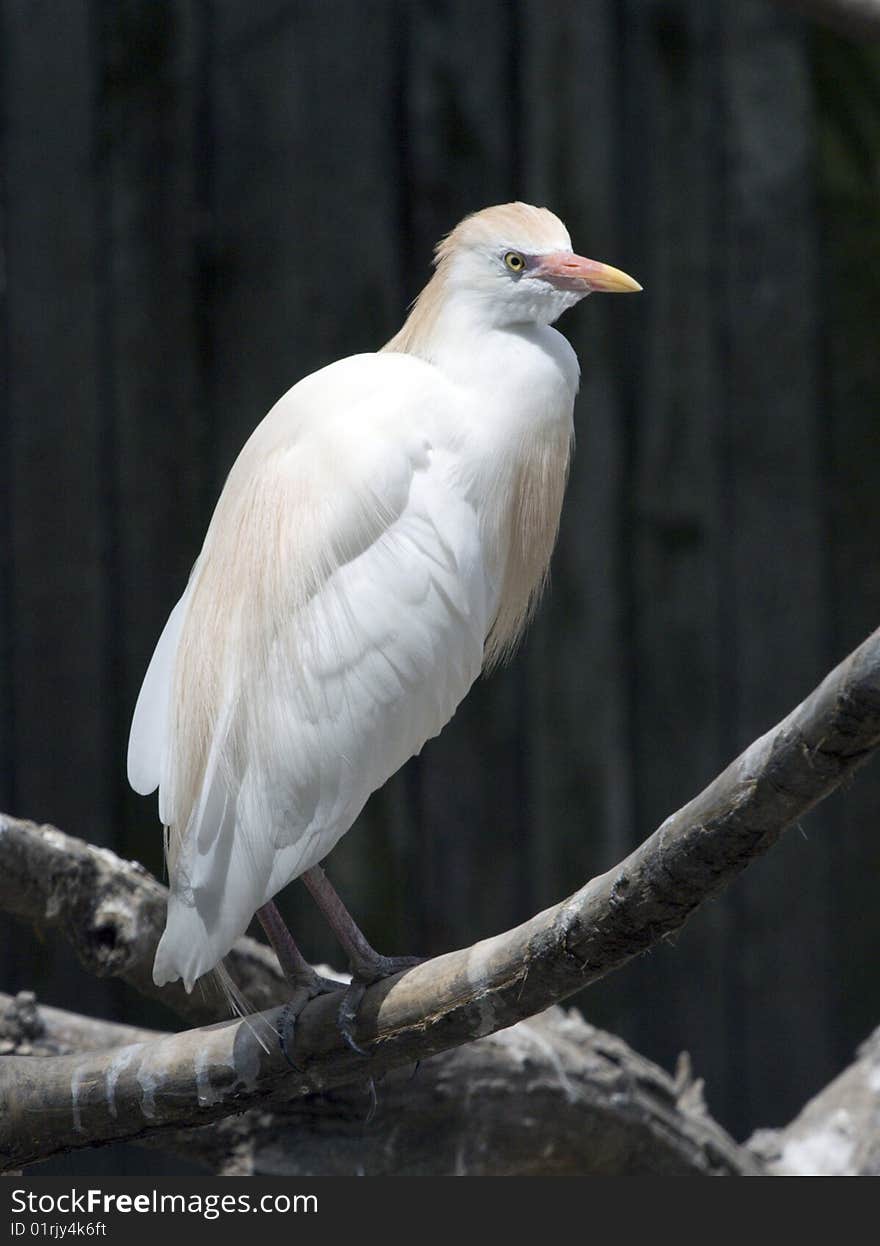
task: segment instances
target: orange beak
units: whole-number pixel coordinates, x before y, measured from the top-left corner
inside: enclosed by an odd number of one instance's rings
[[[567,252],[559,252],[543,256],[535,272],[536,276],[548,280],[559,288],[585,292],[629,293],[642,291],[641,285],[628,275],[617,268]]]

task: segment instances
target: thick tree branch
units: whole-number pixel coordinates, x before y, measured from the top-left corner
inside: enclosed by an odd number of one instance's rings
[[[614,1037],[587,1024],[578,1012],[554,1008],[502,1032],[439,1055],[421,1065],[415,1078],[409,1070],[395,1070],[380,1085],[374,1110],[364,1084],[344,1086],[328,1094],[311,1095],[160,1139],[162,1146],[229,1175],[688,1175],[755,1175],[763,1168],[749,1151],[737,1145],[706,1113],[699,1082],[691,1080],[688,1060],[682,1056],[675,1080]],[[123,1046],[160,1035],[43,1006],[23,991],[16,999],[0,994],[0,1048],[35,1057]]]
[[[152,982],[152,961],[165,924],[168,891],[138,863],[123,860],[109,850],[93,846],[49,826],[41,827],[0,814],[0,908],[42,929],[58,929],[72,945],[84,967],[99,977],[119,976],[145,996],[158,999],[191,1024],[205,1024],[228,1017],[227,1003],[207,978],[189,996],[179,982],[160,989]],[[226,961],[230,973],[255,1010],[263,1010],[285,1001],[285,982],[272,952],[264,945],[246,937],[238,941]]]
[[[823,1089],[786,1128],[758,1131],[745,1147],[738,1145],[707,1115],[700,1082],[692,1079],[689,1060],[683,1055],[674,1079],[616,1038],[587,1024],[578,1012],[552,1008],[532,1019],[425,1061],[414,1079],[408,1070],[395,1070],[380,1085],[376,1109],[367,1123],[369,1097],[363,1084],[344,1086],[327,1094],[311,1095],[149,1141],[231,1175],[621,1175],[880,1175],[880,1029],[861,1046],[855,1062]],[[37,1056],[105,1049],[158,1038],[156,1033],[38,1005],[30,992],[14,998],[0,993],[0,1052]]]
[[[363,1079],[494,1032],[546,1008],[615,969],[679,927],[703,900],[716,892],[775,842],[781,833],[861,765],[880,744],[880,633],[874,633],[778,726],[754,743],[700,795],[671,817],[627,859],[562,902],[511,931],[441,957],[369,989],[361,1013],[357,1039],[371,1050],[368,1059],[356,1056],[342,1044],[335,1022],[336,995],[313,1000],[298,1021],[293,1055],[302,1068],[290,1069],[274,1038],[284,1021],[282,1009],[101,1054],[31,1060],[10,1055],[0,1062],[0,1153],[6,1166],[15,1166],[58,1150],[206,1122],[249,1107]],[[0,866],[5,869],[9,833],[0,834]]]
[[[0,991],[0,1055],[36,1056],[41,1057],[89,1051],[103,1051],[128,1044],[149,1042],[162,1036],[162,1032],[92,1018],[44,1005],[37,1006],[35,994],[23,990],[14,997]]]

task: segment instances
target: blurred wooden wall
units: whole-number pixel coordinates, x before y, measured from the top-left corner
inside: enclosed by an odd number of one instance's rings
[[[73,0],[63,5],[1,0],[4,415],[0,438],[0,809],[55,824],[162,870],[155,807],[124,787],[127,722],[156,637],[184,583],[225,475],[245,437],[276,397],[302,375],[341,355],[374,349],[390,336],[426,278],[432,244],[466,212],[514,196],[551,206],[567,221],[577,249],[630,270],[646,287],[639,299],[590,299],[562,322],[583,362],[577,452],[549,599],[516,661],[475,689],[451,726],[381,792],[330,861],[330,871],[381,949],[429,953],[470,942],[522,919],[614,863],[790,707],[880,619],[880,460],[876,200],[826,177],[823,152],[844,124],[826,102],[847,87],[847,50],[827,36],[815,44],[768,0],[385,0]],[[688,1048],[712,1110],[738,1134],[787,1119],[880,1019],[878,764],[662,948],[582,997],[584,1012],[668,1066]],[[34,986],[50,1003],[160,1021],[117,985],[91,982],[62,949],[3,923],[2,986]],[[337,956],[299,887],[284,905],[314,957]]]

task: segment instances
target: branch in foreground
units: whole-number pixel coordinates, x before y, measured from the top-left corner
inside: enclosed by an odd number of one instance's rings
[[[675,1080],[618,1039],[587,1024],[578,1012],[554,1008],[502,1032],[439,1055],[422,1064],[415,1079],[407,1070],[395,1070],[380,1084],[376,1109],[368,1123],[370,1097],[362,1083],[276,1105],[272,1112],[254,1110],[216,1124],[162,1138],[162,1146],[228,1175],[609,1175],[757,1175],[763,1169],[752,1153],[737,1145],[705,1112],[699,1083],[692,1080],[684,1057]],[[69,1051],[116,1047],[157,1035],[36,1005],[32,995],[23,993],[16,999],[0,994],[0,1043],[37,1057]]]
[[[207,979],[188,995],[180,982],[159,989],[152,981],[152,963],[165,923],[168,891],[138,863],[123,860],[109,850],[91,845],[49,826],[41,827],[0,814],[0,908],[42,929],[58,929],[72,945],[84,967],[99,977],[119,976],[146,997],[157,999],[192,1024],[205,1024],[228,1017],[228,1005]],[[240,991],[257,1011],[283,1003],[288,989],[273,953],[264,944],[247,938],[239,939],[225,962]]]
[[[880,1153],[876,1124],[880,1114],[880,1029],[861,1046],[856,1061],[822,1090],[786,1128],[758,1131],[745,1147],[739,1146],[706,1114],[700,1082],[692,1079],[688,1058],[682,1055],[674,1080],[619,1039],[587,1024],[577,1011],[552,1008],[528,1021],[425,1061],[414,1080],[405,1070],[395,1070],[381,1084],[374,1119],[365,1123],[367,1097],[363,1085],[341,1087],[329,1094],[309,1095],[266,1111],[255,1111],[145,1142],[205,1163],[211,1171],[240,1176],[399,1175],[880,1175]],[[110,1048],[158,1037],[156,1033],[42,1006],[38,1008],[31,992],[14,998],[0,993],[0,1051],[38,1056]]]
[[[290,1069],[274,1038],[282,1024],[281,1009],[107,1053],[32,1061],[11,1056],[0,1062],[0,1097],[7,1109],[0,1124],[0,1156],[13,1168],[60,1150],[116,1139],[139,1137],[164,1128],[201,1124],[249,1107],[372,1077],[509,1026],[563,999],[625,963],[683,925],[694,909],[774,844],[780,834],[859,767],[880,744],[880,635],[878,631],[862,644],[781,724],[754,743],[700,795],[670,818],[620,865],[594,880],[571,897],[512,930],[464,950],[447,954],[369,988],[360,1014],[357,1041],[372,1050],[368,1059],[356,1056],[343,1045],[336,1025],[337,995],[313,1000],[298,1020],[294,1057],[300,1067]],[[0,867],[9,836],[0,834]]]

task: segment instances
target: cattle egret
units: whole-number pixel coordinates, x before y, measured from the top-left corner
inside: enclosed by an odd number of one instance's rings
[[[355,984],[343,1003],[340,1022],[350,1042],[356,1002],[365,984],[415,962],[378,956],[358,929],[319,866],[376,790],[448,722],[480,673],[512,649],[541,591],[556,537],[569,460],[579,365],[570,344],[550,325],[591,291],[637,292],[639,283],[615,268],[575,255],[562,222],[547,209],[512,202],[486,209],[464,219],[436,248],[435,271],[397,335],[378,352],[345,358],[301,380],[280,399],[251,435],[228,476],[191,576],[158,641],[134,711],[128,754],[128,780],[139,794],[158,790],[170,879],[167,924],[155,957],[154,980],[160,985],[181,977],[186,987],[217,966],[256,913],[302,1002],[324,986],[305,961],[272,902],[280,888],[302,876],[349,956]]]

